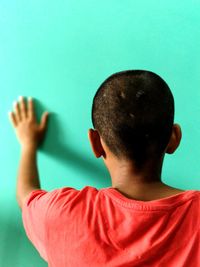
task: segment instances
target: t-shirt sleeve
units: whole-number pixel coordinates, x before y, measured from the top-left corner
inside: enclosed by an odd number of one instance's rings
[[[59,199],[62,194],[62,189],[58,189],[50,192],[43,190],[34,190],[28,195],[26,200],[22,208],[22,218],[25,231],[29,239],[33,244],[36,248],[41,256],[45,261],[48,261],[48,251],[47,232],[48,228],[47,215],[48,211]],[[65,188],[65,201],[69,201],[77,194],[78,190],[71,188]],[[67,195],[66,193],[67,190]]]

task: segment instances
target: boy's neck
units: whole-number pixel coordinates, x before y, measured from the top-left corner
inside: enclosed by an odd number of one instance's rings
[[[160,162],[154,163],[150,163],[145,166],[142,171],[138,172],[135,171],[134,164],[130,162],[126,161],[120,161],[116,162],[114,161],[107,163],[107,166],[111,176],[112,182],[112,187],[116,189],[128,198],[132,198],[146,201],[160,198],[170,196],[183,191],[169,186],[165,184],[161,181],[161,173],[162,171],[163,157]]]
[[[161,182],[161,174],[162,170],[163,158],[158,162],[152,161],[148,163],[139,171],[136,169],[134,164],[132,161],[124,160],[119,160],[115,158],[111,160],[106,164],[111,176],[112,181],[112,185],[115,186],[119,185],[122,186],[131,185],[135,186],[146,185],[146,184],[150,186],[151,184]]]

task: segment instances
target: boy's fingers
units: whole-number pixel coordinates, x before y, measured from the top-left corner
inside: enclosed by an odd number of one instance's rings
[[[30,98],[28,100],[28,117],[31,119],[35,119],[35,115],[34,106],[33,100],[34,99]]]
[[[11,122],[14,128],[15,127],[17,126],[17,121],[14,113],[13,112],[9,112],[9,117]]]
[[[19,104],[21,116],[22,119],[27,117],[27,111],[25,101],[23,97],[21,97],[23,96],[19,97],[19,102],[20,100]]]
[[[44,112],[42,116],[40,126],[42,130],[45,130],[47,126],[47,124],[49,113],[48,112]]]
[[[18,123],[21,119],[20,109],[19,106],[18,102],[14,102],[13,107],[14,105],[15,118]]]

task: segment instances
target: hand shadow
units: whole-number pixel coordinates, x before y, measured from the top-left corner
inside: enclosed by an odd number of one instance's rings
[[[49,113],[47,137],[46,135],[45,140],[41,146],[42,151],[52,157],[57,161],[62,162],[66,167],[71,166],[80,170],[85,174],[87,174],[88,178],[93,178],[94,176],[96,180],[101,183],[101,187],[105,187],[110,186],[110,180],[109,175],[106,169],[99,163],[101,162],[96,163],[87,158],[83,157],[81,153],[77,150],[74,149],[63,141],[67,139],[63,129],[59,120],[59,115],[55,113]],[[39,100],[35,100],[36,117],[40,118],[43,111],[46,110]]]

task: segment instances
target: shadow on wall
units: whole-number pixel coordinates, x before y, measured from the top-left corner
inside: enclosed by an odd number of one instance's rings
[[[9,220],[4,221],[4,225],[2,225],[1,230],[3,229],[3,231],[1,231],[1,243],[2,245],[0,249],[0,255],[1,253],[0,261],[0,265],[1,267],[12,266],[18,266],[19,264],[19,260],[20,254],[19,249],[21,241],[21,235],[19,227],[15,223],[13,218]]]
[[[65,135],[64,130],[59,121],[59,116],[55,113],[50,113],[48,124],[48,130],[47,137],[44,142],[42,146],[43,152],[48,154],[48,156],[53,157],[57,161],[62,162],[66,167],[70,165],[80,170],[89,177],[97,179],[101,184],[101,186],[110,186],[110,180],[109,175],[106,169],[102,167],[100,163],[97,159],[97,163],[91,162],[91,160],[83,157],[84,153],[80,153],[79,151],[74,149],[69,145],[68,145],[63,141],[67,139]],[[45,109],[41,102],[35,99],[36,112],[37,117],[39,118]]]
[[[1,232],[0,241],[1,245],[0,250],[0,267],[23,267],[21,266],[27,267],[38,266],[43,267],[47,267],[47,263],[41,258],[36,250],[29,241],[24,232],[20,216],[20,213],[15,214],[16,210],[11,210],[10,208],[10,213],[7,218],[4,219],[3,225],[1,225]],[[20,255],[24,255],[23,257]]]

